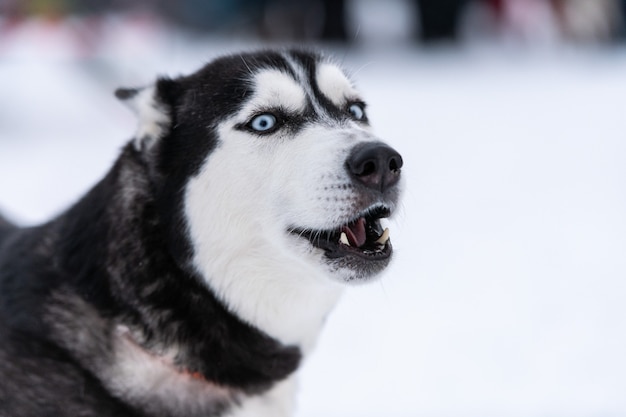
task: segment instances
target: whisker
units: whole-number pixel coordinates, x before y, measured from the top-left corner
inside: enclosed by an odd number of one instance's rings
[[[240,58],[247,69],[251,75],[254,75],[254,73],[246,61],[243,55],[241,54],[240,53]]]

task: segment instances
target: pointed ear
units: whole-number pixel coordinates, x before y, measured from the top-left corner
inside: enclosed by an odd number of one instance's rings
[[[116,97],[122,101],[137,115],[138,121],[138,127],[133,140],[135,148],[139,151],[145,151],[150,149],[163,137],[167,134],[172,123],[172,111],[175,101],[175,81],[168,79],[159,79],[155,85],[138,88],[120,88],[115,91]]]

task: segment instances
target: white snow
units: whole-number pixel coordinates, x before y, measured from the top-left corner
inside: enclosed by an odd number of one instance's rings
[[[301,383],[299,417],[438,416],[488,417],[619,416],[626,413],[626,50],[510,49],[469,45],[459,50],[422,51],[405,47],[336,51],[369,99],[369,114],[378,134],[403,153],[407,188],[402,211],[390,225],[397,259],[381,282],[351,290],[331,317],[316,352],[306,364]],[[41,222],[71,204],[106,172],[122,145],[136,128],[131,113],[111,95],[115,85],[142,85],[156,75],[190,72],[219,52],[242,47],[227,41],[211,42],[159,41],[144,62],[124,54],[123,43],[107,46],[103,60],[75,62],[64,55],[37,54],[38,42],[28,38],[4,55],[0,72],[0,208],[24,225]]]

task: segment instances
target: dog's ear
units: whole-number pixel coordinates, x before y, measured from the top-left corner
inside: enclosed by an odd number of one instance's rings
[[[156,84],[139,88],[120,88],[115,91],[115,96],[126,104],[137,115],[138,121],[138,127],[133,141],[135,148],[139,151],[143,151],[151,149],[158,141],[168,133],[173,121],[173,109],[175,105],[177,90],[177,85],[175,81],[167,78],[163,78],[158,80]]]

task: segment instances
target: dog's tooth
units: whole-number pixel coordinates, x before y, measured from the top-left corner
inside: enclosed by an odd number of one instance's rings
[[[376,241],[376,243],[385,245],[384,244],[389,240],[390,231],[389,233],[389,228],[386,228],[382,234]]]
[[[339,239],[342,244],[350,246],[350,245],[349,241],[345,232],[342,232]]]

